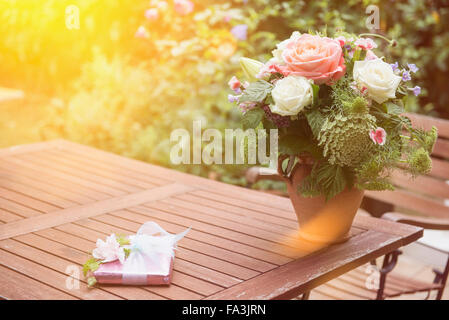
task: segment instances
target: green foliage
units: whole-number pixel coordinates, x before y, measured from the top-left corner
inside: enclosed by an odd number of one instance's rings
[[[326,119],[318,108],[315,108],[305,113],[308,123],[312,131],[313,135],[316,139],[318,139],[321,129]]]
[[[407,162],[409,166],[409,170],[414,176],[422,174],[429,174],[432,168],[432,162],[428,152],[423,148],[419,148],[409,155]]]
[[[400,105],[400,100],[396,103],[394,103],[389,101],[385,103],[386,111],[388,114],[399,115],[404,112],[404,109],[402,105]]]
[[[320,87],[318,85],[312,84],[313,94],[313,105],[317,105],[319,101],[319,91]]]
[[[429,154],[432,154],[436,141],[438,137],[438,132],[437,128],[433,126],[431,130],[432,131],[426,132],[426,134],[423,143],[424,148],[426,149]]]
[[[382,151],[379,161],[389,160],[388,167],[394,166],[397,153],[388,158],[382,150],[392,151],[400,148],[409,153],[421,146],[430,153],[436,137],[436,131],[427,135],[411,131],[410,142],[392,133],[407,127],[407,119],[399,116],[403,109],[425,113],[439,113],[448,118],[449,92],[446,88],[449,57],[449,8],[442,2],[361,0],[349,1],[282,1],[252,0],[246,4],[239,0],[225,3],[214,0],[196,1],[194,14],[178,17],[171,11],[153,25],[145,19],[143,13],[149,6],[149,0],[138,0],[129,5],[129,0],[88,0],[75,3],[80,9],[80,30],[65,29],[64,9],[74,1],[62,0],[44,1],[4,1],[0,3],[0,36],[0,82],[2,86],[25,89],[27,97],[37,93],[46,95],[45,101],[33,102],[33,107],[41,110],[37,121],[23,125],[29,132],[26,138],[6,139],[10,145],[44,139],[63,137],[127,156],[204,176],[213,176],[230,183],[245,184],[242,174],[244,166],[191,165],[187,166],[174,166],[169,162],[170,134],[174,128],[190,129],[192,120],[202,120],[205,126],[221,129],[240,127],[241,114],[227,102],[227,90],[223,84],[235,73],[240,77],[238,57],[249,56],[265,62],[275,44],[288,37],[295,30],[306,33],[310,28],[332,36],[339,34],[349,36],[367,31],[365,9],[370,4],[379,5],[381,14],[380,33],[397,40],[396,47],[375,40],[387,61],[416,64],[421,70],[413,76],[424,91],[419,97],[408,97],[385,106],[370,105],[369,112],[388,133],[387,145],[374,147],[373,156]],[[298,119],[298,126],[285,133],[304,135],[312,146],[324,119],[330,112],[321,107],[319,112],[306,112],[306,122]],[[319,92],[314,94],[314,102],[333,109],[336,104],[338,113],[366,113],[362,100],[344,99],[326,100],[329,88],[321,86]],[[239,42],[229,32],[232,27],[243,23],[248,25],[248,40]],[[12,107],[2,111],[0,120],[8,118],[15,120],[23,116],[23,107],[18,105],[13,114]],[[149,39],[135,39],[134,34],[139,25],[145,25],[150,34]],[[352,73],[352,58],[347,63],[347,73]],[[271,124],[263,118],[264,127]]]
[[[333,105],[338,108],[342,109],[345,114],[355,113],[364,114],[368,113],[368,103],[366,99],[358,94],[356,91],[351,89],[352,76],[345,76],[333,86],[331,94]]]
[[[129,254],[130,256],[131,250],[132,249],[126,248],[123,249],[125,254],[125,258],[128,258]]]
[[[116,240],[119,244],[120,246],[129,245],[130,243],[130,241],[128,237],[124,235],[117,234],[116,236]]]
[[[432,153],[438,136],[438,132],[437,128],[433,126],[431,130],[430,131],[426,131],[421,129],[412,129],[411,132],[411,137],[422,147],[430,154]]]
[[[319,146],[323,146],[323,155],[328,158],[329,163],[344,166],[354,167],[361,163],[369,153],[372,143],[369,137],[369,131],[375,127],[376,118],[368,114],[349,114],[345,116],[337,114],[334,119],[327,118],[323,125],[318,138],[319,142]]]
[[[396,163],[400,160],[400,153],[396,150],[390,150],[388,147],[383,150],[378,150],[377,154],[371,156],[357,168],[354,170],[355,174],[356,186],[360,189],[373,190],[377,191],[386,190],[394,190],[394,187],[389,179],[391,171],[396,167]]]
[[[87,279],[87,283],[89,288],[94,287],[97,282],[96,278],[92,276],[93,277],[88,277]]]
[[[91,257],[84,263],[83,268],[83,272],[84,276],[87,276],[88,272],[92,272],[96,271],[99,267],[101,263],[100,261],[92,257]]]
[[[44,93],[49,95],[60,94],[65,98],[71,87],[71,83],[79,76],[82,65],[88,62],[91,58],[94,47],[101,48],[112,55],[126,55],[130,48],[135,47],[135,40],[132,36],[139,25],[136,17],[141,16],[147,1],[138,1],[130,6],[128,0],[85,0],[81,1],[63,0],[31,1],[0,1],[0,17],[2,22],[0,26],[0,58],[1,64],[0,81],[3,85],[22,89],[29,93]],[[80,29],[68,29],[65,24],[65,11],[68,6],[76,4],[79,9]]]
[[[242,116],[242,124],[243,130],[252,129],[256,128],[262,120],[264,115],[264,111],[260,108],[255,108],[245,112]]]
[[[305,153],[311,154],[315,156],[319,156],[320,152],[315,143],[314,143],[303,137],[299,135],[289,134],[282,137],[279,142],[279,153],[289,155],[296,155],[300,154]]]
[[[327,201],[332,198],[344,190],[349,184],[346,174],[341,166],[335,165],[328,163],[322,163],[320,164],[315,164],[312,169],[311,172],[298,187],[298,191],[304,196],[312,196],[324,195]]]
[[[375,180],[368,182],[362,185],[357,185],[361,188],[366,189],[364,190],[381,191],[388,190],[393,191],[395,190],[394,186],[386,179],[375,179]]]
[[[256,82],[251,83],[239,100],[239,102],[245,102],[249,101],[262,102],[266,98],[268,94],[270,94],[273,87],[274,86],[270,83],[266,81],[262,80],[259,80]]]
[[[367,100],[365,98],[358,96],[360,97],[356,97],[348,106],[347,104],[348,110],[348,112],[351,113],[365,114],[369,112]]]

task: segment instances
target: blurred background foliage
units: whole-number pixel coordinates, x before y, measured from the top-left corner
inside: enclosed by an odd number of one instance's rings
[[[398,45],[394,48],[377,40],[379,49],[389,60],[415,64],[421,68],[415,78],[417,84],[423,88],[423,94],[418,98],[411,98],[406,108],[412,111],[449,118],[448,62],[449,58],[449,1],[438,0],[370,1],[360,0],[338,1],[323,0],[307,1],[236,0],[232,1],[208,0],[192,0],[193,8],[181,10],[175,5],[175,0],[70,0],[0,0],[0,86],[19,89],[25,91],[25,98],[19,101],[0,104],[0,147],[61,137],[107,150],[127,156],[232,183],[245,184],[242,174],[243,166],[233,165],[197,165],[173,166],[170,162],[170,133],[177,128],[191,129],[193,120],[202,120],[203,128],[240,128],[240,112],[227,101],[227,81],[234,74],[240,75],[238,58],[245,55],[265,62],[277,42],[289,37],[292,31],[326,30],[329,36],[339,29],[358,34],[368,32],[365,22],[368,16],[365,10],[370,4],[379,6],[380,28],[377,32],[397,41]],[[80,29],[68,29],[65,23],[66,7],[73,4],[79,8]]]

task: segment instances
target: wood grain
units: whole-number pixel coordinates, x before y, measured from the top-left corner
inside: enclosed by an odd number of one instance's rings
[[[31,232],[32,232],[74,221],[81,219],[90,217],[111,211],[120,209],[140,204],[147,201],[160,199],[188,191],[194,189],[188,186],[180,184],[172,184],[131,194],[104,200],[96,202],[91,204],[75,206],[69,208],[14,222],[0,226],[0,240]]]
[[[343,286],[346,291],[342,297],[350,297],[355,280],[353,276],[332,280],[336,277],[392,250],[416,240],[423,233],[421,228],[365,217],[357,217],[351,230],[350,241],[329,247],[309,243],[297,237],[297,220],[289,199],[174,171],[62,140],[0,150],[0,283],[0,297],[11,299],[263,299],[279,299],[290,298],[332,279],[330,286]],[[95,245],[96,240],[112,233],[133,234],[147,221],[155,221],[170,233],[178,233],[191,226],[190,232],[179,242],[176,254],[172,284],[168,286],[104,286],[91,290],[86,289],[86,279],[80,278],[80,289],[72,290],[66,287],[66,266],[73,265],[79,268]],[[315,295],[328,299],[334,298],[338,293],[316,291]],[[362,290],[354,295],[361,299],[370,293]],[[398,284],[393,282],[390,293],[394,293]],[[420,181],[419,188],[424,189],[427,181]]]

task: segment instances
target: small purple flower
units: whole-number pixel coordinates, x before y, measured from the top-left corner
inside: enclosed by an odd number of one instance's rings
[[[350,51],[352,48],[350,44],[345,44],[344,47],[346,50],[346,51]]]
[[[234,103],[238,102],[239,98],[239,96],[235,96],[231,94],[228,95],[228,100],[230,103]]]
[[[398,63],[398,62],[393,63],[395,64],[390,64],[393,70],[393,72],[396,72],[397,71],[399,66]]]
[[[415,73],[420,69],[414,64],[407,64],[408,68],[409,68],[410,72]]]
[[[411,79],[411,77],[409,72],[404,70],[402,75],[402,79],[404,82],[412,80]]]
[[[410,89],[412,90],[414,95],[417,96],[421,93],[421,87],[417,86],[416,86],[413,88]]]
[[[348,51],[348,56],[352,59],[354,55],[355,50],[354,49],[350,49],[352,50]]]
[[[239,24],[241,25],[237,25],[231,29],[231,32],[234,36],[236,38],[239,40],[243,40],[243,41],[247,39],[247,34],[248,26],[245,24]]]

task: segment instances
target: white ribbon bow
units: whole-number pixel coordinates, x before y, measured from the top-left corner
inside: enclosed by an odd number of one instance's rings
[[[161,257],[168,257],[173,258],[177,242],[180,240],[189,232],[190,228],[178,234],[171,234],[167,232],[155,222],[150,221],[143,224],[139,229],[136,235],[129,236],[130,244],[126,248],[130,250],[130,254],[123,264],[123,276],[122,280],[123,284],[146,284],[149,267],[151,264],[155,274],[169,276],[171,259],[161,261]],[[155,266],[159,266],[159,269],[154,269]]]

